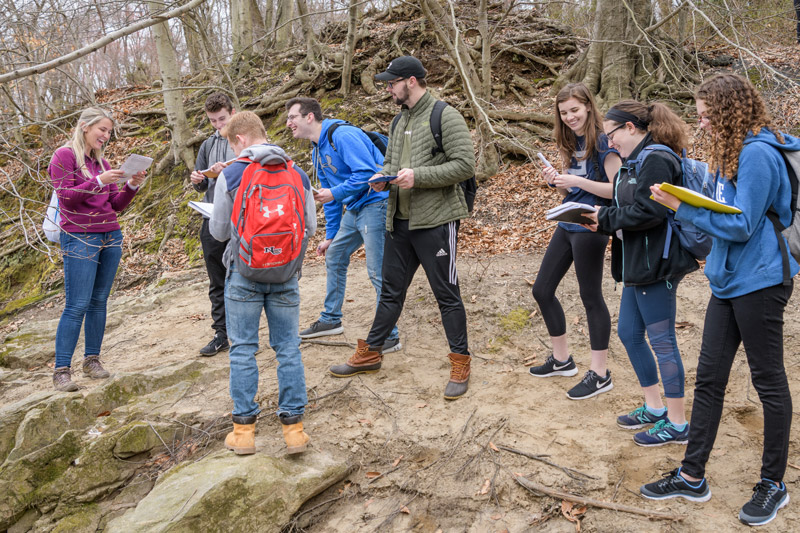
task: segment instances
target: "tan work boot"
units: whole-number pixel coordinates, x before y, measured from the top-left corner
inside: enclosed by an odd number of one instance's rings
[[[225,447],[230,450],[239,455],[253,454],[256,452],[255,441],[255,431],[256,415],[244,417],[240,416],[232,416],[234,430],[227,434],[225,440]]]
[[[84,376],[94,379],[102,379],[110,377],[110,373],[104,369],[99,359],[99,355],[85,356],[82,368]]]
[[[287,446],[287,450],[288,454],[296,454],[305,451],[310,438],[303,430],[302,415],[288,416],[280,415],[279,418],[281,422],[285,441]]]
[[[382,360],[382,348],[369,346],[365,340],[358,339],[358,346],[354,355],[344,364],[331,366],[329,370],[332,375],[336,377],[349,377],[361,373],[372,373],[376,372],[381,368]]]
[[[78,385],[71,380],[71,367],[61,367],[54,370],[53,379],[54,388],[58,391],[67,392],[74,392],[79,390]]]
[[[444,398],[448,400],[454,400],[466,393],[468,389],[468,384],[470,373],[470,368],[471,356],[462,354],[450,353],[448,357],[451,363],[451,372],[449,381],[444,392]]]

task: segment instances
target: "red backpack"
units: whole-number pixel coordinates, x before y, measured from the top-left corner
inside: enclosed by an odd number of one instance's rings
[[[239,159],[250,163],[244,171],[234,201],[231,217],[236,236],[232,248],[238,271],[242,276],[253,281],[265,283],[285,283],[301,268],[307,242],[305,238],[305,190],[301,177],[290,159],[286,163],[262,165],[245,158]]]

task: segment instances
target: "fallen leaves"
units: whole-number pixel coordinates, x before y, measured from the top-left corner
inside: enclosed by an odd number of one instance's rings
[[[587,506],[585,505],[578,506],[573,502],[562,500],[561,507],[562,515],[568,520],[575,523],[576,532],[581,532],[581,527],[580,520],[587,510]]]
[[[382,476],[383,474],[379,472],[373,471],[368,471],[370,472],[366,472],[365,477],[368,479],[375,479]]]

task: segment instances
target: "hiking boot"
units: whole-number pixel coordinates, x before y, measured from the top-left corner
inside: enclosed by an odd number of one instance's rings
[[[678,430],[671,421],[665,419],[657,421],[652,428],[645,431],[636,433],[633,438],[634,442],[638,445],[651,447],[674,443],[684,445],[688,443],[689,429],[688,422],[685,426],[683,430]]]
[[[399,338],[395,339],[390,339],[385,341],[382,348],[381,352],[385,355],[385,354],[395,352],[401,350],[403,346],[400,342]]]
[[[343,328],[341,322],[335,323],[326,323],[318,320],[312,323],[309,328],[300,331],[299,336],[303,339],[309,339],[323,336],[336,335],[343,333]]]
[[[611,378],[611,373],[607,369],[605,377],[601,378],[596,372],[590,370],[586,372],[582,381],[567,392],[567,398],[574,400],[581,400],[590,398],[613,389],[613,384]]]
[[[74,392],[79,390],[78,385],[71,380],[71,367],[61,367],[54,370],[53,379],[53,383],[55,390],[65,392]]]
[[[233,426],[234,430],[226,435],[224,446],[238,455],[254,454],[256,452],[255,443],[255,425],[257,417],[255,415],[246,417],[238,416],[232,416]]]
[[[622,415],[617,418],[617,422],[618,426],[624,429],[639,429],[649,425],[655,424],[658,421],[667,419],[667,412],[665,408],[663,415],[656,415],[650,412],[645,405],[625,415]]]
[[[220,351],[229,349],[229,343],[227,336],[216,333],[215,335],[209,343],[199,351],[200,355],[206,357],[214,356]]]
[[[764,525],[774,519],[779,509],[787,505],[790,499],[785,485],[782,481],[778,486],[773,481],[766,479],[762,479],[753,489],[753,495],[750,501],[743,506],[739,514],[739,520],[743,523],[752,526]]]
[[[685,479],[680,473],[680,467],[664,475],[661,480],[643,485],[640,489],[640,493],[645,497],[649,499],[660,500],[681,497],[694,502],[707,502],[711,497],[711,492],[705,478],[697,482],[691,482]]]
[[[287,448],[287,452],[289,455],[300,453],[306,450],[310,437],[304,432],[302,420],[302,415],[288,416],[281,414],[279,417],[282,427],[284,437]]]
[[[354,355],[344,364],[331,366],[329,370],[332,375],[336,377],[350,377],[357,374],[364,373],[372,373],[376,372],[381,368],[382,360],[381,348],[369,346],[364,340],[358,338],[358,346]]]
[[[530,374],[536,377],[572,376],[576,375],[578,372],[577,368],[571,355],[566,362],[561,362],[554,358],[553,354],[550,354],[543,365],[532,367],[529,370]]]
[[[110,377],[110,373],[104,369],[99,359],[99,355],[94,355],[92,356],[86,356],[82,365],[83,375],[92,379],[104,379]]]
[[[461,354],[451,353],[447,355],[450,360],[451,368],[450,379],[444,391],[444,398],[448,400],[454,400],[466,393],[468,388],[468,383],[471,370],[470,368],[471,356]]]

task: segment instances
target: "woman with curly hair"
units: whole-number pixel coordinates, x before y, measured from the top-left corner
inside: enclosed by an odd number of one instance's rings
[[[602,293],[603,264],[609,236],[593,233],[577,224],[560,222],[549,243],[532,290],[549,333],[553,351],[543,364],[529,369],[530,374],[535,377],[573,376],[579,372],[569,352],[564,311],[556,295],[556,289],[573,263],[581,297],[587,316],[591,353],[590,367],[581,381],[567,392],[567,397],[574,400],[586,399],[611,390],[613,385],[606,361],[611,327],[610,315]],[[621,165],[619,155],[608,147],[608,141],[602,131],[600,113],[588,88],[583,83],[572,83],[560,90],[556,97],[554,133],[562,161],[570,165],[564,174],[558,172],[551,166],[544,166],[543,174],[549,185],[557,188],[564,197],[562,202],[579,202],[591,205],[606,204],[613,191],[608,177],[616,174]]]
[[[782,134],[773,126],[761,96],[748,80],[736,74],[724,73],[706,80],[696,91],[696,104],[701,126],[711,137],[711,168],[717,167],[715,199],[741,209],[740,214],[724,214],[688,205],[655,186],[651,188],[655,199],[676,210],[676,219],[690,222],[713,237],[713,246],[705,267],[712,293],[707,309],[697,373],[688,446],[681,466],[657,481],[641,487],[642,495],[654,499],[681,497],[694,501],[707,501],[712,495],[705,478],[705,468],[719,428],[726,388],[734,357],[740,344],[744,346],[753,384],[762,403],[764,415],[764,431],[761,480],[754,488],[751,500],[742,507],[738,518],[747,525],[760,525],[769,522],[789,500],[783,477],[787,466],[792,403],[783,361],[783,314],[793,288],[791,279],[800,269],[796,261],[788,254],[790,276],[784,269],[784,259],[778,239],[784,239],[767,217],[768,211],[774,211],[784,226],[791,220],[791,188],[785,160],[779,150],[800,150],[800,142]]]

